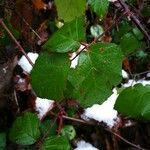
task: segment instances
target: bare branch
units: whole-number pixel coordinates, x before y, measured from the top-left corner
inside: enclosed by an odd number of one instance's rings
[[[19,50],[19,51],[23,53],[23,54],[31,65],[33,66],[33,62],[31,60],[27,55],[25,51],[18,41],[16,39],[12,33],[11,32],[3,21],[4,20],[0,18],[0,24],[7,32],[11,38],[17,46],[17,47]]]
[[[73,118],[65,115],[62,116],[63,118],[64,119],[76,122],[83,124],[89,125],[100,126],[104,128],[105,130],[114,135],[126,143],[132,146],[133,147],[138,149],[139,150],[147,150],[129,141],[120,135],[108,128],[104,127],[105,126],[100,123],[97,123],[93,121],[87,121],[80,119]],[[54,113],[55,112],[50,111],[49,114],[56,117],[58,115]]]
[[[91,45],[97,42],[101,37],[109,32],[118,24],[119,24],[125,14],[124,12],[124,14],[117,18],[112,25],[108,28],[101,34],[90,43],[88,45],[84,45],[85,47],[84,47],[78,52],[74,58],[72,58],[72,60],[70,61],[72,61],[78,56],[86,49]],[[82,43],[81,44],[83,45]]]
[[[150,36],[143,25],[141,23],[138,17],[132,12],[127,4],[122,0],[118,0],[118,1],[123,8],[127,14],[131,19],[132,21],[144,35],[148,42],[149,44],[150,42]]]

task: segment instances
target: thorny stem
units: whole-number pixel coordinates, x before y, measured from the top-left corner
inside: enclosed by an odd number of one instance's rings
[[[33,66],[33,62],[31,60],[27,55],[25,51],[18,41],[16,39],[12,33],[11,32],[3,21],[4,20],[0,18],[0,25],[2,25],[2,26],[7,32],[11,38],[17,46],[20,52],[24,53],[23,54],[31,65]]]
[[[66,116],[67,115],[62,115],[62,116],[64,119],[76,122],[83,124],[89,125],[100,126],[104,127],[105,130],[114,135],[126,143],[132,146],[133,147],[138,149],[139,150],[147,150],[143,148],[137,145],[136,145],[133,143],[129,141],[120,135],[110,129],[103,126],[103,125],[99,123],[97,124],[96,122],[81,120],[83,119],[78,119]],[[56,114],[51,111],[50,110],[50,114],[54,116],[58,116]]]
[[[122,0],[118,0],[118,1],[125,11],[130,18],[131,18],[132,22],[134,22],[134,23],[139,29],[139,30],[143,32],[145,36],[149,43],[150,41],[150,37],[148,33],[140,22],[140,21],[136,15],[130,10],[128,5]]]
[[[72,61],[76,58],[86,49],[91,45],[97,42],[100,38],[111,30],[112,30],[113,27],[118,24],[123,17],[126,13],[124,13],[124,14],[117,18],[111,26],[109,27],[101,34],[90,43],[91,44],[86,45],[84,44],[85,47],[84,47],[77,53],[75,57],[70,60]],[[82,42],[81,44],[83,45]]]

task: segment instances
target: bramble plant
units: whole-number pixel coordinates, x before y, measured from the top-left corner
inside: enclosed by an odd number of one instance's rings
[[[34,65],[22,47],[20,43],[16,40],[23,36],[23,39],[27,40],[27,28],[33,32],[35,32],[29,20],[33,20],[33,18],[27,17],[27,13],[21,12],[21,13],[26,20],[22,23],[26,26],[21,27],[11,20],[13,17],[13,8],[11,19],[10,16],[0,20],[1,27],[4,37],[0,37],[0,41],[2,46],[9,44],[10,42],[8,37],[10,36],[21,51],[33,66],[30,76],[32,89],[38,97],[54,100],[55,102],[54,112],[48,112],[41,122],[35,113],[26,111],[19,114],[20,116],[16,118],[8,132],[8,137],[11,142],[17,144],[22,149],[33,149],[35,148],[45,150],[68,150],[72,149],[71,142],[76,136],[76,127],[71,123],[71,119],[78,122],[87,122],[80,119],[75,118],[80,108],[84,109],[93,105],[94,104],[102,104],[112,93],[112,89],[122,83],[122,65],[127,57],[129,58],[136,54],[137,59],[147,59],[147,54],[144,50],[147,48],[150,37],[145,26],[143,26],[138,17],[131,9],[134,4],[133,0],[126,3],[122,0],[118,0],[115,2],[111,2],[107,0],[58,0],[50,1],[46,4],[41,0],[32,0],[34,9],[42,14],[46,16],[45,12],[53,15],[44,20],[47,30],[42,26],[38,29],[36,31],[45,37],[46,31],[50,31],[48,37],[44,40],[40,37],[42,44],[39,56]],[[149,121],[150,119],[150,86],[148,85],[144,86],[139,84],[134,86],[123,89],[121,88],[121,92],[115,103],[115,109],[121,114],[125,116],[130,117],[136,120]],[[0,133],[0,148],[5,149],[6,145],[6,133]],[[19,1],[15,1],[14,4],[20,12],[20,5],[26,7],[28,6],[23,0]],[[76,67],[72,68],[70,66],[73,61],[78,58],[78,63]],[[134,77],[130,67],[125,65],[125,69],[129,72],[130,76]],[[142,8],[141,12],[147,16],[148,8],[144,11]],[[139,149],[143,149],[131,143],[127,143]],[[73,100],[75,104],[69,105],[69,100]],[[75,55],[71,60],[70,55],[75,52]],[[108,131],[116,135],[116,132],[111,131],[108,127]],[[64,122],[64,119],[69,119],[69,123]],[[49,120],[48,115],[54,116]],[[30,40],[37,38],[33,36]],[[40,24],[38,22],[36,26]]]

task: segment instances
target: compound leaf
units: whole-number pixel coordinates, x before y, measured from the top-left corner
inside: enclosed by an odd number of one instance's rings
[[[32,80],[32,84],[33,88],[38,95],[39,96],[45,98],[56,100],[60,100],[64,98],[64,94],[63,93],[66,87],[66,82],[68,74],[68,72],[70,68],[70,61],[67,54],[61,54],[57,53],[49,54],[45,52],[46,53],[43,53],[39,56],[33,69],[31,73]]]

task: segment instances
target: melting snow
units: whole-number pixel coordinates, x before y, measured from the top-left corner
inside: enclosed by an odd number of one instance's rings
[[[107,0],[110,2],[116,2],[118,0]]]
[[[25,56],[22,56],[18,62],[18,66],[19,64],[23,70],[28,73],[30,73],[33,67],[32,66],[28,61]],[[27,55],[31,60],[33,63],[34,64],[39,55],[36,53],[29,52]]]
[[[149,73],[147,73],[146,77],[148,77],[149,79],[150,75],[150,71]]]
[[[85,140],[82,140],[77,143],[77,148],[73,149],[76,150],[99,150],[93,146],[93,145],[89,143],[84,141]]]
[[[76,68],[76,67],[78,64],[79,55],[72,61],[71,62],[71,64],[70,68]],[[72,55],[70,59],[71,60],[77,55],[77,52],[73,52],[75,53],[72,53]],[[85,46],[84,45],[80,45],[80,49],[79,47],[78,52],[80,52]]]
[[[131,79],[128,81],[129,82],[121,85],[126,88],[127,87],[134,86],[136,84],[141,83],[144,87],[146,85],[150,85],[150,80],[146,80],[142,79],[137,81]]]
[[[35,108],[38,113],[38,118],[39,116],[40,120],[45,116],[47,112],[51,110],[53,108],[54,102],[53,100],[44,99],[37,97],[36,101],[35,102]]]
[[[97,120],[97,121],[106,123],[111,129],[116,123],[117,121],[117,116],[118,112],[115,110],[114,109],[114,105],[118,96],[117,91],[116,89],[113,89],[113,93],[104,103],[100,105],[98,104],[94,104],[93,106],[86,109],[85,110],[84,115],[83,113],[81,117],[86,120],[91,119]]]
[[[124,79],[128,79],[129,77],[128,73],[124,70],[122,70],[122,76]]]
[[[71,65],[70,68],[76,68],[76,67],[78,63],[79,56],[78,56],[73,60],[71,61]],[[73,54],[72,52],[72,55],[70,59],[73,59],[77,54],[75,51]]]

